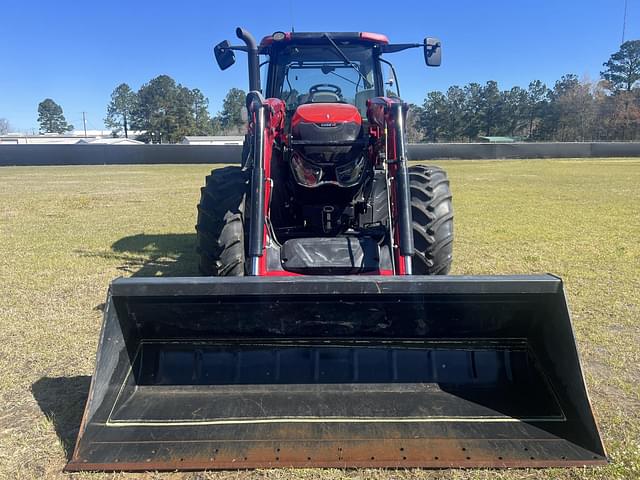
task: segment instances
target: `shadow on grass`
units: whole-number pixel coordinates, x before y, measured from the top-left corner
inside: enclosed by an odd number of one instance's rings
[[[189,276],[198,275],[197,266],[198,259],[195,248],[196,242],[196,234],[138,234],[118,239],[111,247],[114,253],[141,258],[142,262],[131,265],[125,265],[119,268],[131,272],[133,276],[145,277],[154,276]]]
[[[43,413],[53,424],[56,432],[63,446],[68,461],[71,457],[79,429],[85,404],[88,394],[91,380],[91,376],[76,376],[72,377],[43,377],[33,383],[31,389],[34,397]]]
[[[119,261],[118,269],[137,277],[162,276],[191,276],[198,275],[197,265],[198,259],[195,249],[196,234],[138,234],[121,238],[111,245],[111,252],[79,250],[74,253],[86,257],[95,257]],[[43,377],[31,385],[32,393],[44,415],[52,422],[64,449],[67,459],[71,458],[78,433],[91,381],[91,376],[76,376],[72,377]],[[101,311],[104,307],[104,303],[94,308]]]
[[[198,276],[198,271],[197,267],[198,259],[195,248],[196,244],[196,234],[138,234],[121,238],[111,245],[111,252],[76,251],[82,256],[97,257],[113,260],[117,260],[121,263],[117,268],[136,277],[169,276]]]

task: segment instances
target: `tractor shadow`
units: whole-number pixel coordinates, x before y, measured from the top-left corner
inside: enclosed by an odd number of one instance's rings
[[[197,267],[198,261],[196,250],[196,234],[138,234],[121,238],[112,244],[111,248],[115,255],[119,255],[126,261],[118,268],[136,277],[166,276],[198,276],[198,271]]]
[[[196,250],[196,234],[147,234],[143,233],[120,238],[111,245],[111,251],[94,251],[78,250],[74,253],[84,257],[96,257],[118,261],[117,269],[132,277],[179,276],[198,276],[198,256]]]
[[[91,376],[75,376],[73,377],[43,377],[32,384],[31,391],[42,412],[52,423],[64,449],[67,460],[71,458],[76,439],[78,434],[86,400],[88,395],[91,380]]]
[[[120,238],[111,245],[111,251],[96,251],[78,250],[74,253],[84,257],[95,257],[117,261],[117,269],[135,277],[168,276],[197,276],[198,257],[195,249],[196,241],[196,234],[137,234]],[[86,401],[88,396],[91,380],[91,376],[75,376],[71,377],[43,377],[32,384],[31,391],[43,414],[52,423],[64,449],[67,460],[71,458],[79,430]],[[99,304],[94,310],[103,310],[105,304]]]

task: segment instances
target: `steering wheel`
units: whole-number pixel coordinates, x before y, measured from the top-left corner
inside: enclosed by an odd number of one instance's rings
[[[343,97],[342,96],[342,92],[340,87],[334,84],[327,84],[316,84],[310,87],[309,92],[308,102],[314,102],[314,98],[316,94],[326,93],[330,94],[335,95],[336,101],[341,101]]]

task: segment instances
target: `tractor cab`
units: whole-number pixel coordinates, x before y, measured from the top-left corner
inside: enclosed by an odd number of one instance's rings
[[[367,100],[384,94],[383,78],[379,58],[381,54],[381,46],[389,44],[386,36],[367,33],[299,33],[277,34],[263,38],[260,46],[261,52],[269,55],[269,66],[265,92],[268,97],[279,98],[285,101],[288,112],[294,112],[298,106],[309,104],[327,104],[340,103],[354,106],[362,118],[366,118]]]
[[[426,37],[423,43],[411,43],[391,44],[385,35],[367,32],[277,32],[263,38],[259,45],[244,29],[239,28],[236,33],[248,45],[233,46],[226,40],[215,46],[214,53],[219,67],[224,71],[236,62],[234,51],[246,51],[249,55],[249,82],[251,91],[258,91],[270,98],[278,98],[286,101],[287,111],[293,111],[299,105],[307,103],[346,103],[356,106],[362,117],[366,117],[366,100],[386,94],[400,97],[392,64],[380,57],[385,53],[393,53],[416,47],[423,48],[426,66],[439,66],[441,61],[441,44],[438,38]],[[386,64],[393,74],[393,80],[387,83],[391,88],[385,90],[385,82],[383,78],[381,64]],[[260,67],[267,65],[267,77],[265,86],[260,83]],[[260,56],[267,56],[267,60],[260,62]]]

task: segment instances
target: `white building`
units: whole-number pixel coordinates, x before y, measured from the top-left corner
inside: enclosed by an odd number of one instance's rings
[[[191,145],[242,145],[244,141],[244,136],[186,136],[181,143]]]
[[[84,137],[80,137],[69,134],[49,134],[37,135],[15,134],[0,135],[0,145],[7,144],[74,144]],[[97,137],[86,137],[93,139]]]
[[[143,144],[143,142],[136,141],[132,138],[143,132],[132,132],[131,138],[127,139],[123,137],[114,138],[110,130],[87,130],[86,137],[84,130],[74,130],[73,132],[62,134],[44,134],[32,135],[20,133],[11,133],[4,135],[0,135],[0,145],[5,144],[75,144],[79,143],[94,144]]]
[[[114,145],[144,145],[144,142],[139,141],[129,138],[96,138],[92,139],[86,138],[81,138],[76,144],[86,144],[93,145],[97,144]]]

